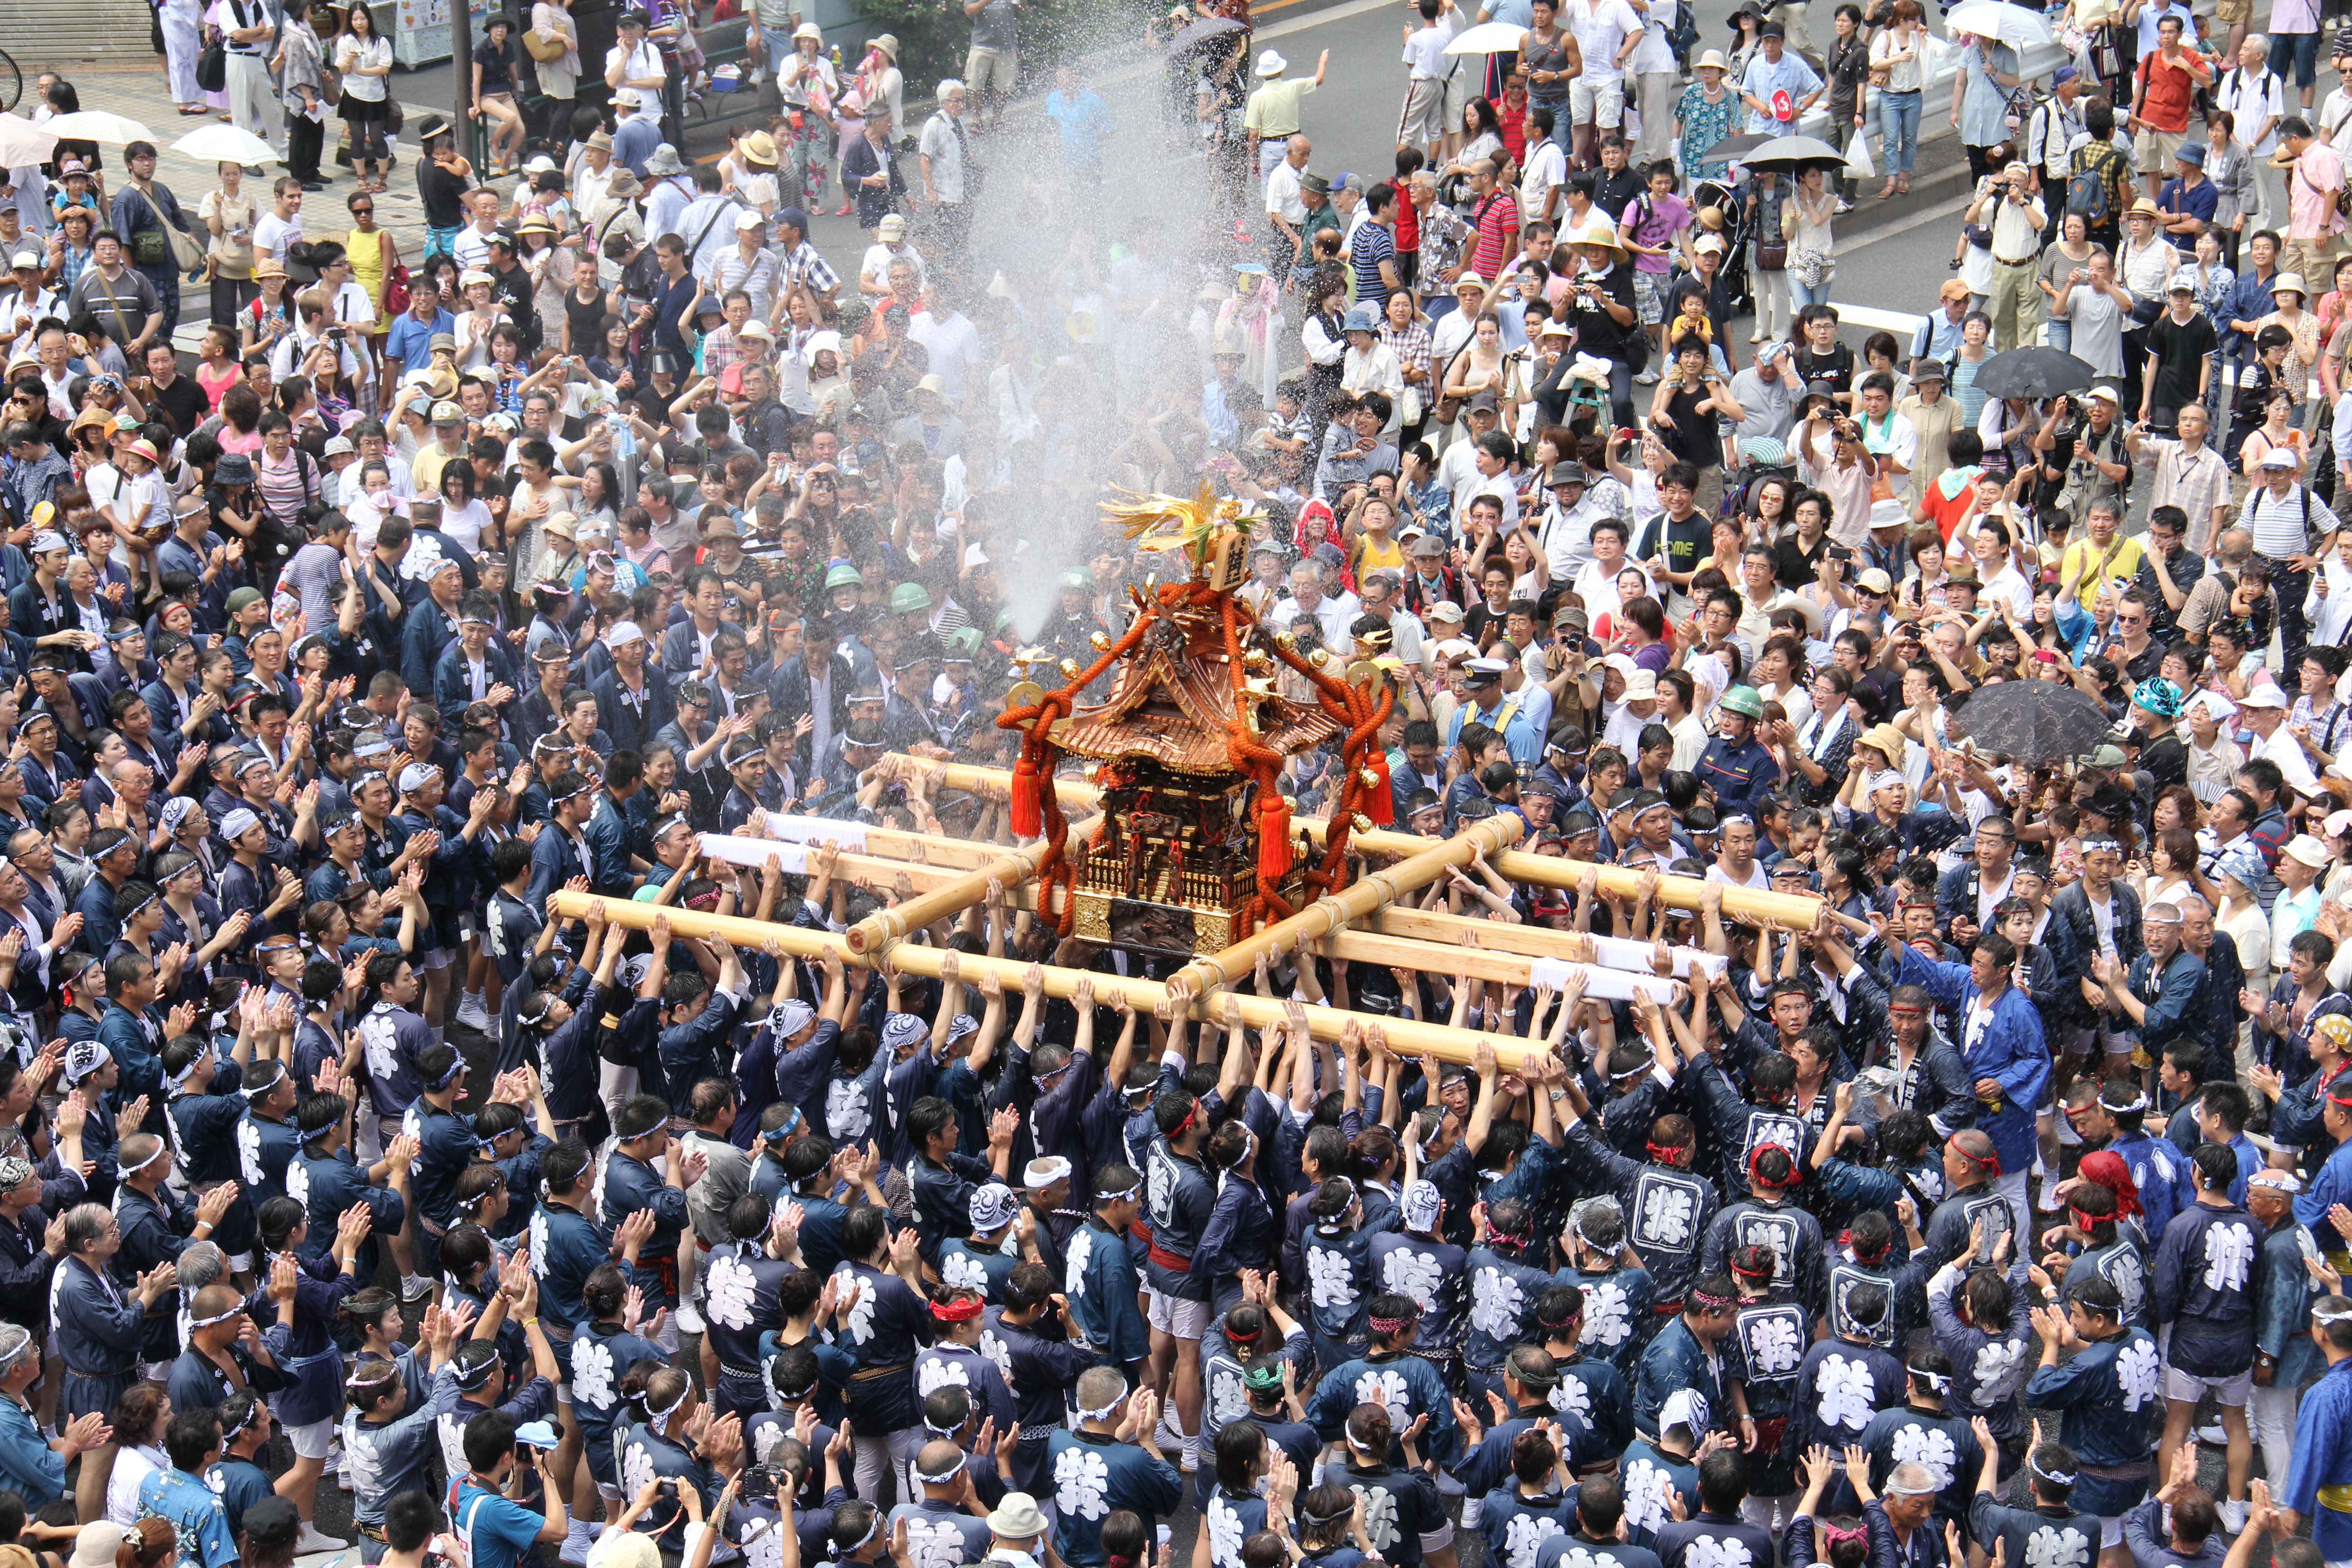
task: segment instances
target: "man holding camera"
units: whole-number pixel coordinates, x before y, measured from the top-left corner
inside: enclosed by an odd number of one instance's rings
[[[1990,223],[1995,268],[1988,308],[1994,328],[1996,353],[2032,341],[2040,320],[2040,289],[2036,279],[2042,254],[2041,236],[2046,223],[2046,210],[2032,190],[2033,169],[2023,160],[2011,163],[2000,176],[1987,176],[1988,192],[1996,178],[2002,183]]]

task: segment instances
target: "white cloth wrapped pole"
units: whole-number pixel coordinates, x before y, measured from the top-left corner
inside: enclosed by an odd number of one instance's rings
[[[772,857],[778,860],[785,872],[804,876],[808,868],[809,847],[796,842],[729,835],[705,834],[699,836],[699,853],[706,858],[719,859],[734,865],[751,868],[764,868]]]
[[[1586,976],[1585,994],[1592,998],[1617,1001],[1630,1001],[1639,993],[1645,992],[1664,1005],[1670,1002],[1675,981],[1648,973],[1646,959],[1641,972],[1577,964],[1554,957],[1537,957],[1529,960],[1529,984],[1565,992],[1574,971],[1581,967]]]
[[[817,847],[831,840],[845,853],[864,853],[866,849],[866,828],[864,824],[821,817],[782,815],[762,811],[755,815],[769,837]],[[704,835],[707,841],[722,836]]]
[[[1653,943],[1592,934],[1591,939],[1598,963],[1607,969],[1648,973],[1652,971]],[[1696,966],[1710,978],[1724,972],[1727,966],[1727,958],[1685,947],[1669,947],[1675,978],[1686,978]]]

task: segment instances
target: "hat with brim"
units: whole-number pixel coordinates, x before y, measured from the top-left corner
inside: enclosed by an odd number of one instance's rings
[[[1042,1535],[1051,1527],[1034,1498],[1026,1493],[1013,1491],[1004,1494],[996,1508],[988,1514],[985,1523],[992,1534],[1004,1541],[1027,1541]]]
[[[675,149],[667,143],[661,143],[646,160],[644,171],[649,175],[667,176],[687,174],[688,170]]]
[[[1274,78],[1281,76],[1287,68],[1287,63],[1284,57],[1275,49],[1267,48],[1261,53],[1255,64],[1255,74],[1261,78]]]

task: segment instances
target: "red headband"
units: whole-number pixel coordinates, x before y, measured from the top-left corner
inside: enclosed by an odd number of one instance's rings
[[[1663,1164],[1672,1164],[1676,1157],[1685,1152],[1685,1145],[1663,1145],[1654,1142],[1645,1142],[1646,1152],[1653,1160]]]
[[[1234,1329],[1229,1326],[1224,1329],[1225,1337],[1231,1342],[1244,1343],[1254,1343],[1262,1337],[1263,1327],[1244,1332]]]
[[[1852,1542],[1867,1542],[1866,1527],[1859,1525],[1843,1527],[1823,1522],[1824,1550],[1832,1551],[1841,1545]]]
[[[1746,1279],[1769,1279],[1774,1277],[1777,1268],[1770,1268],[1759,1269],[1753,1269],[1742,1267],[1735,1260],[1729,1265],[1733,1273]]]
[[[1401,1333],[1417,1320],[1412,1317],[1388,1318],[1372,1316],[1368,1319],[1369,1326],[1373,1332],[1388,1336],[1393,1336]]]
[[[2087,1235],[2094,1231],[2099,1224],[2113,1222],[2115,1215],[2095,1216],[2070,1205],[2069,1213],[2076,1226]]]
[[[978,1296],[972,1296],[950,1302],[933,1301],[930,1305],[930,1311],[935,1320],[943,1322],[957,1322],[967,1321],[980,1317],[983,1310],[983,1302]]]
[[[1798,1184],[1802,1180],[1802,1171],[1793,1156],[1790,1156],[1790,1174],[1784,1180],[1777,1182],[1760,1175],[1758,1166],[1762,1154],[1769,1150],[1779,1149],[1784,1155],[1789,1152],[1779,1144],[1767,1142],[1759,1144],[1748,1153],[1747,1164],[1751,1185],[1780,1191]]]
[[[1959,1135],[1956,1134],[1945,1146],[1978,1167],[1996,1175],[2002,1174],[2000,1158],[1997,1150],[1981,1156],[1973,1153],[1957,1141]]]
[[[1839,1244],[1853,1250],[1859,1260],[1867,1262],[1884,1256],[1892,1247],[1892,1235],[1874,1248],[1866,1250],[1853,1239],[1853,1233],[1849,1230],[1840,1233]]]
[[[1701,1289],[1694,1289],[1688,1294],[1687,1300],[1693,1305],[1710,1310],[1722,1310],[1733,1308],[1738,1305],[1738,1298],[1718,1295]]]

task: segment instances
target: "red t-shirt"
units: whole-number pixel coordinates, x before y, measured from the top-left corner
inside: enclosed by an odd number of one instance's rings
[[[2144,89],[2137,113],[2141,120],[2156,129],[2171,134],[2186,132],[2198,79],[2184,66],[2168,65],[2160,51],[2141,58],[2138,75]],[[2195,59],[2194,55],[2184,49],[2183,60]]]

